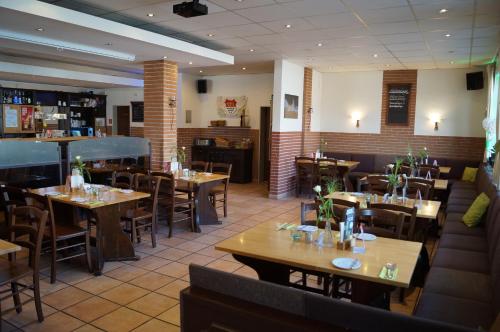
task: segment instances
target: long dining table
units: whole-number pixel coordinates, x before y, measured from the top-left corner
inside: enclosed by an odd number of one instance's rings
[[[369,304],[382,293],[388,292],[395,287],[408,288],[422,247],[422,243],[378,237],[373,241],[365,241],[365,253],[354,253],[350,250],[341,250],[336,247],[330,248],[320,247],[313,243],[307,243],[303,241],[293,241],[288,230],[278,230],[276,222],[270,221],[257,226],[216,244],[215,249],[231,253],[236,260],[252,268],[257,272],[259,279],[283,285],[290,286],[290,271],[298,269],[305,271],[314,271],[349,278],[352,286],[351,301],[363,304]],[[339,257],[356,258],[361,262],[361,267],[357,269],[339,269],[332,264],[332,260]],[[397,264],[398,271],[394,279],[385,279],[380,277],[381,270],[388,263]]]
[[[91,196],[80,190],[67,191],[65,186],[55,186],[37,189],[32,189],[31,192],[38,195],[43,196],[49,195],[53,201],[54,215],[55,222],[62,223],[73,223],[79,221],[78,209],[86,214],[87,221],[96,220],[96,239],[97,263],[94,267],[94,274],[101,275],[105,260],[106,261],[139,260],[129,236],[125,234],[120,223],[121,215],[120,208],[120,204],[131,202],[150,197],[150,194],[136,191],[128,192],[116,188],[104,187],[105,191],[99,200]]]

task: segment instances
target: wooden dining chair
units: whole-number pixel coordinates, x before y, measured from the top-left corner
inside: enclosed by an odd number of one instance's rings
[[[377,236],[397,239],[401,239],[404,221],[404,213],[396,213],[382,209],[370,208],[366,208],[364,209],[359,209],[358,214],[358,223],[363,225],[365,233],[371,233]]]
[[[149,228],[151,232],[151,237],[152,247],[156,248],[157,219],[158,197],[159,190],[162,179],[161,177],[140,174],[135,175],[135,190],[140,192],[149,193],[151,196],[145,199],[134,209],[129,209],[121,219],[125,224],[124,230],[129,233],[133,244],[140,242],[141,237],[140,230]]]
[[[434,195],[435,185],[435,180],[433,179],[430,180],[419,177],[420,178],[408,178],[408,183],[413,183],[413,182],[425,184],[429,186],[428,199],[433,199]]]
[[[133,189],[134,185],[134,174],[133,174],[129,172],[120,172],[114,171],[112,174],[111,186],[115,188],[128,189]]]
[[[56,263],[78,257],[85,256],[87,265],[89,272],[92,272],[91,250],[90,243],[90,230],[86,227],[82,227],[73,223],[73,220],[66,220],[63,222],[56,222],[54,213],[53,202],[50,196],[42,196],[27,192],[25,198],[28,206],[34,206],[44,210],[48,211],[47,226],[44,233],[43,240],[42,249],[46,252],[50,253],[51,261],[51,274],[50,279],[51,283],[56,283]]]
[[[200,172],[207,172],[210,163],[209,162],[201,161],[192,161],[191,164],[191,170],[194,170]]]
[[[14,307],[17,313],[21,313],[22,309],[22,304],[20,296],[21,292],[28,289],[33,290],[36,311],[38,320],[41,323],[44,319],[40,294],[40,284],[39,280],[40,272],[40,258],[41,250],[45,228],[47,222],[48,212],[32,206],[24,206],[20,207],[12,207],[10,212],[9,231],[9,241],[22,247],[28,250],[29,254],[27,259],[17,260],[15,253],[11,254],[11,259],[8,261],[3,259],[0,263],[0,285],[3,289],[0,292],[1,295],[0,302],[11,297],[14,299]],[[29,225],[23,222],[29,218],[31,222]],[[24,220],[19,224],[17,220]],[[28,278],[30,278],[31,282],[27,282]],[[3,287],[11,286],[7,288]]]
[[[386,175],[368,175],[366,180],[367,186],[367,191],[372,194],[384,195],[384,194],[388,192],[389,184],[388,179]]]
[[[420,177],[424,177],[424,179],[427,175],[429,171],[430,172],[431,178],[434,179],[439,179],[440,177],[440,168],[439,166],[427,165],[421,165],[418,169],[418,176]]]
[[[318,184],[317,173],[317,165],[313,158],[305,157],[295,157],[296,175],[296,198],[303,194],[310,196],[314,196],[313,187]]]
[[[25,206],[24,194],[26,190],[16,187],[5,185],[0,185],[0,208],[3,213],[4,217],[4,222],[0,224],[0,238],[5,239],[8,237],[8,222],[10,218],[9,214],[11,210],[11,207],[20,206]]]
[[[232,168],[232,164],[228,163],[210,163],[210,172],[216,174],[221,174],[229,177],[223,180],[222,184],[215,186],[210,192],[209,196],[212,203],[215,209],[217,209],[217,202],[223,202],[223,209],[224,217],[227,217],[228,190]]]
[[[326,194],[327,192],[326,188],[328,183],[335,181],[342,183],[344,190],[347,186],[342,182],[344,181],[339,181],[339,172],[336,159],[326,158],[318,159],[317,166],[317,171],[318,183],[321,187],[323,192]]]
[[[418,199],[418,191],[420,191],[421,197],[424,200],[428,200],[430,196],[431,188],[431,186],[425,183],[408,179],[408,185],[406,190],[406,194],[407,198],[416,199]]]

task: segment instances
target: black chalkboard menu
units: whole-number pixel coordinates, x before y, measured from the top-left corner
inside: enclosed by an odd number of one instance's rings
[[[132,122],[144,122],[144,102],[140,101],[142,102],[131,102],[132,108]]]
[[[392,84],[388,86],[388,103],[387,124],[408,124],[408,113],[409,101],[411,90],[411,84]]]

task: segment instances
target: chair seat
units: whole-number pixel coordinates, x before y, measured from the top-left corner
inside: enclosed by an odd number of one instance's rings
[[[224,186],[217,186],[212,189],[211,188],[210,195],[215,195],[224,194],[225,192]]]
[[[86,234],[87,230],[76,225],[61,225],[57,224],[55,228],[56,238],[56,240],[60,240],[74,237],[78,236],[82,236]],[[50,229],[47,227],[45,231],[44,237],[51,237]]]
[[[0,285],[4,285],[12,281],[17,280],[26,276],[29,276],[33,274],[33,270],[26,264],[7,261],[2,260],[0,263]]]

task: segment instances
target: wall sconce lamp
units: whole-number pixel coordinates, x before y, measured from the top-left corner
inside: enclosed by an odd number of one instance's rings
[[[307,113],[311,113],[309,114],[313,113],[313,108],[311,107],[309,107],[307,111],[309,112]]]
[[[175,108],[176,106],[176,98],[175,96],[171,96],[170,98],[169,96],[169,107],[171,108]]]
[[[437,131],[439,130],[439,126],[438,123],[440,122],[436,121],[434,125],[434,130]]]
[[[439,123],[441,122],[441,118],[440,115],[436,114],[431,114],[430,117],[431,122],[434,123],[434,131],[438,131],[439,129]]]
[[[355,122],[356,129],[360,127],[360,123],[361,115],[359,112],[353,112],[352,114],[352,118]]]

